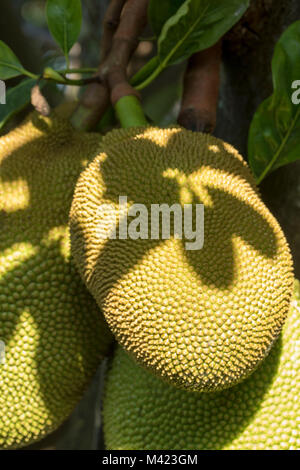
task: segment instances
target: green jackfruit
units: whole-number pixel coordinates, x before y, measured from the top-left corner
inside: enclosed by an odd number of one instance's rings
[[[56,116],[45,118],[33,113],[22,125],[0,139],[0,338],[2,349],[5,344],[5,362],[0,364],[0,448],[14,448],[23,446],[40,439],[60,425],[68,416],[81,397],[102,358],[108,351],[112,338],[96,303],[82,282],[70,258],[69,233],[67,222],[75,183],[84,166],[99,152],[99,135],[75,132],[65,119]]]
[[[299,345],[300,331],[300,288],[297,280],[290,312],[281,334],[272,348],[270,354],[253,374],[240,384],[226,390],[210,393],[190,392],[178,389],[165,383],[139,366],[118,346],[107,375],[103,411],[105,443],[108,449],[121,450],[128,449],[163,450],[184,449],[249,449],[300,449],[300,443],[300,349]]]
[[[70,215],[71,245],[75,261],[84,280],[103,311],[109,325],[119,342],[139,363],[179,388],[200,391],[212,391],[230,387],[248,376],[266,356],[280,332],[288,312],[293,289],[293,276],[291,255],[283,233],[277,222],[261,200],[250,171],[240,155],[228,144],[211,136],[178,128],[162,129],[148,127],[113,131],[102,140],[103,150],[81,175],[75,191]],[[171,237],[163,239],[162,230],[152,237],[152,209],[163,204],[170,208],[175,203],[181,210],[189,203],[195,212],[201,202],[204,206],[204,245],[202,249],[190,249],[186,244],[191,241],[185,233],[184,218],[174,236],[175,219],[171,218]],[[119,196],[127,196],[127,210],[133,203],[144,204],[139,220],[119,207]],[[127,215],[128,231],[140,224],[148,228],[148,233],[138,233],[138,237],[122,239]]]

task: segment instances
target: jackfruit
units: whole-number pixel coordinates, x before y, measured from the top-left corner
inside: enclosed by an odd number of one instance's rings
[[[115,337],[139,363],[177,387],[198,391],[212,391],[230,387],[246,378],[266,356],[280,332],[288,312],[293,288],[293,272],[290,251],[280,226],[261,200],[250,170],[237,151],[228,144],[209,135],[194,133],[178,127],[163,129],[147,127],[112,131],[102,141],[103,149],[82,174],[76,186],[70,214],[71,245],[75,261],[83,278],[102,310]],[[191,235],[185,232],[184,217],[176,229],[175,215],[171,220],[171,236],[163,240],[163,222],[158,235],[152,232],[152,208],[163,204],[169,208],[174,204],[185,210],[185,204],[196,213],[198,205],[204,204],[204,244],[202,249],[190,249]],[[128,224],[128,231],[140,224],[140,234],[126,237],[125,220]],[[138,207],[141,215],[135,218],[130,211]],[[127,204],[119,205],[120,196],[127,198]]]
[[[300,330],[300,288],[297,280],[295,294],[288,317],[281,334],[272,348],[270,354],[250,377],[241,383],[227,390],[209,393],[203,393],[180,390],[165,383],[135,363],[122,348],[118,346],[107,374],[103,407],[103,416],[105,443],[108,449],[120,450],[137,449],[141,450],[206,449],[259,450],[300,449],[300,400],[300,350],[299,346]]]
[[[66,120],[56,115],[46,118],[33,113],[22,125],[0,139],[0,335],[1,347],[0,376],[0,448],[17,448],[42,438],[61,424],[68,416],[81,397],[86,386],[96,370],[100,360],[109,350],[112,337],[96,303],[82,282],[70,255],[69,232],[67,222],[75,183],[82,169],[99,152],[100,140],[98,135],[75,132]]]

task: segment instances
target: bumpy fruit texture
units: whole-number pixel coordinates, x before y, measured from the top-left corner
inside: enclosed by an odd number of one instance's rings
[[[95,371],[101,359],[107,352],[112,338],[96,303],[82,282],[70,257],[69,231],[67,223],[75,182],[88,161],[99,152],[99,136],[74,132],[68,122],[58,117],[44,118],[34,112],[21,126],[0,139],[0,340],[5,343],[5,363],[0,365],[0,448],[21,447],[43,437],[62,423],[68,416],[81,397],[85,388]]]
[[[120,450],[129,449],[163,449],[167,450],[178,449],[300,449],[300,400],[300,350],[299,346],[300,328],[300,290],[297,282],[295,295],[287,321],[279,338],[274,345],[269,355],[255,372],[246,380],[230,389],[212,393],[199,393],[180,390],[165,383],[139,366],[118,346],[108,372],[103,408],[105,442],[108,449]]]
[[[230,387],[248,376],[266,356],[280,332],[288,312],[293,288],[292,262],[290,252],[281,228],[261,200],[250,171],[240,155],[228,144],[211,136],[191,132],[177,127],[168,129],[146,128],[112,131],[103,140],[103,151],[82,174],[76,188],[71,210],[71,244],[75,260],[82,276],[104,313],[110,327],[119,342],[139,363],[177,387],[198,391],[212,391]],[[186,242],[191,241],[174,237],[171,224],[171,239],[150,239],[151,204],[166,204],[170,207],[174,204],[191,204],[196,214],[195,204],[204,204],[204,245],[202,249],[194,250],[187,249]],[[148,239],[120,239],[117,233],[115,240],[109,237],[123,209],[119,210],[119,196],[127,196],[129,208],[132,203],[144,204],[148,211]],[[128,215],[128,224],[136,220]]]

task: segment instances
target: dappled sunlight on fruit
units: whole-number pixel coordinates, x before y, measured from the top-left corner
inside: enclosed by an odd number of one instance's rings
[[[282,230],[260,198],[252,175],[243,159],[233,147],[209,135],[194,133],[178,127],[165,129],[147,127],[112,131],[103,138],[102,151],[81,175],[75,191],[70,217],[72,253],[82,276],[103,311],[109,325],[119,342],[138,362],[173,385],[190,390],[212,391],[230,387],[246,378],[265,358],[280,332],[289,308],[293,285],[293,275],[291,255]],[[193,241],[185,234],[185,217],[181,217],[178,227],[175,216],[170,218],[170,237],[162,237],[163,223],[157,234],[152,226],[153,209],[159,205],[181,211],[187,199],[195,211],[200,204],[204,204],[204,244],[202,249],[193,249]],[[139,224],[145,231],[131,238],[131,223],[138,225],[129,212],[116,222],[121,197],[125,198],[124,211],[136,203],[141,206]],[[115,236],[110,239],[111,227],[116,225]],[[192,222],[195,236],[201,229]],[[105,211],[100,210],[105,203]]]
[[[221,392],[201,393],[179,390],[165,383],[142,368],[119,346],[109,366],[106,383],[103,412],[105,441],[108,449],[122,450],[135,449],[155,450],[230,449],[235,450],[300,449],[300,434],[299,425],[300,405],[299,401],[300,387],[299,375],[300,359],[299,337],[300,333],[300,295],[299,282],[296,281],[294,296],[286,323],[280,336],[272,348],[270,354],[253,374],[240,384]]]
[[[0,339],[5,345],[5,364],[0,366],[0,448],[18,448],[41,439],[59,426],[68,417],[79,400],[102,359],[109,351],[112,337],[95,302],[81,280],[70,257],[70,243],[67,222],[74,186],[82,168],[82,158],[91,159],[99,152],[99,139],[98,135],[76,133],[66,121],[55,115],[45,119],[33,112],[22,125],[0,139],[0,191],[4,204],[0,213]]]

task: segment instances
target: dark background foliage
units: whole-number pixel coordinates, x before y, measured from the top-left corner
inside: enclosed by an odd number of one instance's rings
[[[217,121],[216,135],[233,144],[247,158],[247,137],[251,120],[258,105],[272,93],[271,60],[275,44],[284,30],[293,22],[300,18],[300,0],[253,0],[250,8],[240,22],[226,35],[223,45],[223,59],[221,89]],[[48,30],[45,15],[45,0],[1,0],[0,39],[7,43],[21,60],[25,67],[37,73],[47,65],[55,66],[64,65],[62,56]],[[295,263],[295,275],[300,278],[300,160],[275,171],[264,180],[261,186],[262,197],[282,225],[291,247]],[[40,443],[31,447],[38,449],[45,448],[66,449],[98,449],[102,447],[100,411],[101,407],[101,377],[104,371],[102,366],[89,390],[70,418],[60,429]],[[164,125],[176,119],[178,112],[185,64],[171,67],[143,92],[143,102],[146,113],[159,124]],[[108,0],[85,0],[83,7],[83,24],[79,40],[71,49],[71,65],[77,68],[84,64],[95,68],[99,61],[99,45],[101,34],[101,25]],[[47,93],[53,106],[64,97],[73,98],[80,92],[78,88],[53,85],[48,85]],[[148,41],[141,41],[131,66],[134,72],[154,53],[152,43]],[[10,128],[17,123],[20,115],[8,124]],[[151,36],[151,30],[145,30],[144,37]],[[12,84],[18,83],[18,79],[11,79]]]

